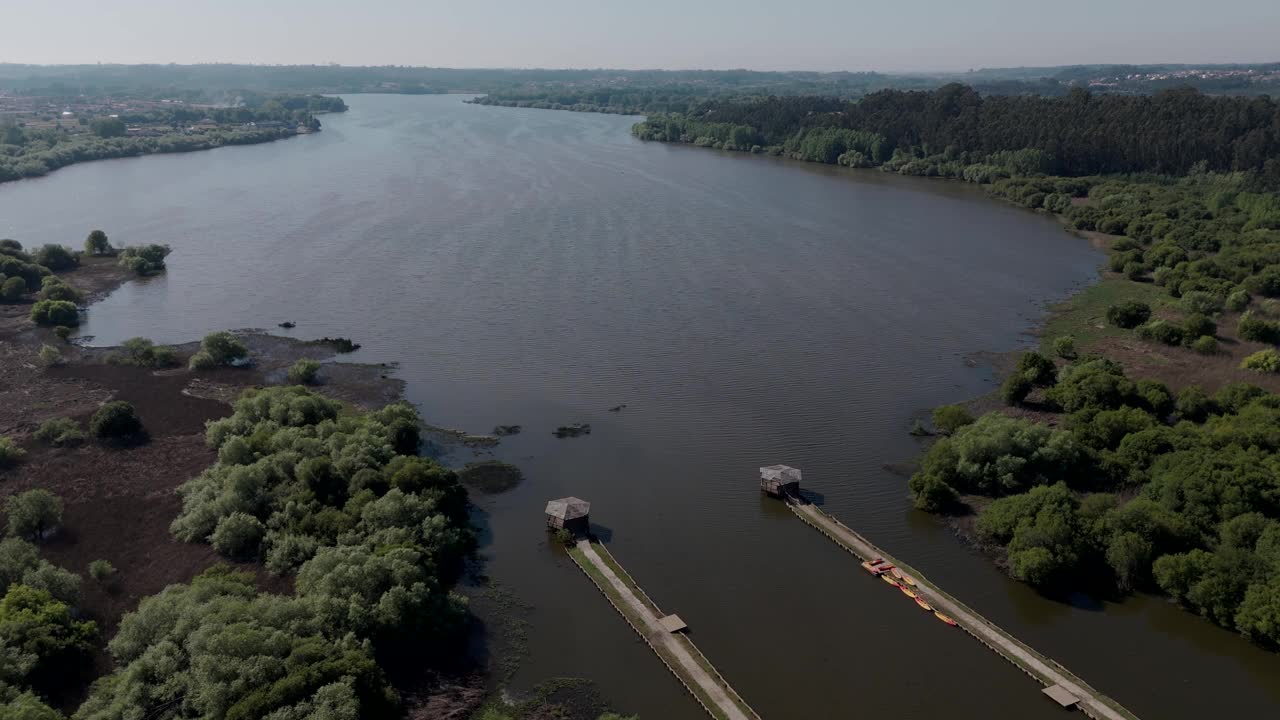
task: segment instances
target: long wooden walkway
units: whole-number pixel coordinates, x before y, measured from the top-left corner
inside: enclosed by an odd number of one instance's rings
[[[1136,716],[1111,699],[1092,688],[1062,666],[1032,649],[928,581],[923,575],[884,552],[859,534],[805,500],[788,495],[785,499],[791,510],[800,518],[826,535],[847,551],[865,560],[881,558],[909,573],[928,602],[940,611],[952,617],[965,631],[1046,686],[1060,686],[1079,699],[1079,708],[1085,714],[1098,720],[1137,720]]]
[[[618,611],[663,661],[669,669],[712,717],[721,720],[761,720],[759,715],[734,691],[686,635],[668,630],[661,623],[663,615],[656,605],[612,557],[604,547],[581,539],[570,552],[570,556],[606,596]]]

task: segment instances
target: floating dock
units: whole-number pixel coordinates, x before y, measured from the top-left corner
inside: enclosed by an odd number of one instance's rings
[[[794,514],[862,561],[863,569],[897,585],[888,572],[895,567],[914,581],[913,589],[927,600],[940,619],[950,620],[986,646],[1044,685],[1043,692],[1064,708],[1074,707],[1095,720],[1138,720],[1137,716],[1090,686],[1056,662],[1037,652],[939,588],[918,572],[889,555],[862,536],[801,497],[797,488],[794,492],[784,492],[779,495]]]
[[[660,658],[668,668],[710,715],[718,720],[761,720],[759,715],[738,695],[685,633],[686,625],[677,615],[663,613],[651,599],[601,544],[582,538],[569,551],[570,556],[631,626]]]

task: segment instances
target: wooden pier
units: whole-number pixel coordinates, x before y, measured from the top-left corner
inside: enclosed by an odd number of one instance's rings
[[[939,611],[948,615],[967,633],[1041,683],[1047,695],[1064,707],[1077,707],[1085,714],[1097,720],[1138,720],[1136,716],[1118,703],[1094,689],[1061,665],[1037,652],[939,588],[918,572],[878,548],[861,535],[797,495],[789,492],[780,495],[794,514],[847,551],[866,562],[882,559],[906,573],[916,582],[913,588]]]
[[[738,695],[684,632],[685,624],[677,615],[665,615],[601,544],[582,539],[569,549],[570,556],[631,626],[660,658],[668,668],[709,714],[718,720],[761,720],[759,715]]]

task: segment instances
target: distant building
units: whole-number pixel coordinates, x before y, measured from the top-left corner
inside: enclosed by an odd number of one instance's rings
[[[590,503],[575,497],[567,497],[548,502],[545,509],[548,527],[554,529],[566,529],[575,533],[586,533],[589,529],[589,517]]]
[[[760,487],[763,492],[775,497],[781,497],[785,495],[796,495],[799,491],[801,476],[801,471],[796,468],[780,464],[760,468]]]

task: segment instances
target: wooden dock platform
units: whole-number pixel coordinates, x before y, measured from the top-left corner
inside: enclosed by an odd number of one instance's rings
[[[688,636],[684,634],[685,624],[677,615],[664,613],[617,562],[602,544],[580,539],[569,551],[570,556],[631,626],[660,658],[668,668],[710,715],[718,720],[762,720],[759,716],[716,670]]]
[[[802,498],[788,493],[783,498],[794,514],[867,564],[878,557],[907,573],[915,582],[914,589],[937,610],[951,617],[960,628],[1051,690],[1050,697],[1061,703],[1067,698],[1074,698],[1080,711],[1096,720],[1138,720],[1136,716],[1118,703],[1091,687],[1064,667],[1029,647],[932,583],[922,574],[889,555],[862,536]]]

